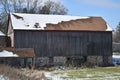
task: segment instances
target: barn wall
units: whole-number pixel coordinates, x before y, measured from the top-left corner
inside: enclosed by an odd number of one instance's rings
[[[94,31],[54,31],[44,30],[46,31],[40,30],[42,31],[36,30],[18,30],[14,30],[14,43],[15,48],[34,48],[36,56],[37,57],[42,57],[63,56],[89,56],[87,55],[94,56],[111,56],[112,54],[112,32]]]

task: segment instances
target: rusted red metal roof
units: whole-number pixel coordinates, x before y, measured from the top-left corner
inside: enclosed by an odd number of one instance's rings
[[[56,24],[47,24],[47,27],[46,25],[45,30],[78,30],[93,31],[106,31],[108,27],[105,21],[100,17],[89,17],[91,18],[84,19],[70,20],[72,21],[63,22]]]

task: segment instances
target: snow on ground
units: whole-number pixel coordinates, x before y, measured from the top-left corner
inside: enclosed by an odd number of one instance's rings
[[[110,68],[111,69],[109,73],[109,71],[104,72],[105,71],[101,72],[103,71],[98,71],[95,69],[92,69],[91,72],[90,74],[89,69],[88,70],[86,69],[80,70],[80,73],[79,78],[77,75],[78,78],[73,77],[73,76],[79,74],[77,73],[73,73],[75,74],[71,75],[71,78],[70,75],[68,75],[67,71],[62,71],[62,74],[61,71],[55,71],[47,72],[43,73],[46,75],[44,76],[51,80],[119,80],[120,78],[119,74],[120,75],[119,71],[117,72],[115,72],[111,70],[115,68]],[[108,69],[109,70],[109,68],[109,67],[105,69]],[[100,69],[102,70],[104,68]],[[117,69],[117,68],[114,69],[118,70]],[[93,70],[93,73],[92,71]]]
[[[114,55],[111,57],[115,58],[119,58],[120,60],[120,55]]]
[[[0,75],[0,80],[8,80],[10,79],[2,75]]]
[[[0,52],[0,57],[18,57],[18,55],[17,55],[12,52],[8,52],[10,51],[2,50],[4,51]]]
[[[82,78],[77,78],[73,79],[67,78],[60,78],[63,77],[67,77],[67,74],[63,74],[59,75],[61,74],[53,75],[52,76],[52,72],[45,72],[45,75],[48,79],[53,80],[92,80],[90,79],[99,80],[97,79],[102,80],[118,80],[118,76],[112,76],[108,74],[108,75],[103,72],[104,73],[99,73],[97,74],[98,73],[94,74],[87,74],[87,76]],[[103,76],[104,74],[104,79],[103,77],[99,77],[91,78],[97,75],[97,76],[100,75],[98,76]],[[120,74],[120,73],[119,72],[119,74]]]
[[[61,78],[61,76],[65,76],[66,78],[67,74],[65,74],[59,75],[61,74],[57,75],[52,75],[53,72],[45,72],[44,75],[45,73],[45,77],[49,78],[47,79],[56,80],[63,80],[65,79]]]
[[[64,80],[60,78],[61,77],[57,75],[55,76],[56,75],[53,76],[51,72],[45,72],[44,75],[45,73],[45,77],[49,78],[47,79],[56,80]]]
[[[120,55],[113,55],[112,58],[113,64],[117,66],[118,65],[120,65]]]

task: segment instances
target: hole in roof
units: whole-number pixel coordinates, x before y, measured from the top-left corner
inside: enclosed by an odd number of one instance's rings
[[[34,27],[36,28],[40,28],[40,27],[39,23],[35,23]]]

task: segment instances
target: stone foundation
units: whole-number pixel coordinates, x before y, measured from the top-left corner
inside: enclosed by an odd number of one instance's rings
[[[67,61],[66,57],[54,57],[54,65],[65,65],[66,63],[66,59]]]
[[[103,61],[102,56],[88,56],[87,58],[87,62],[90,63],[94,64],[95,65],[102,65],[103,63]]]
[[[66,61],[66,57],[60,57],[62,56],[58,57],[57,56],[53,57],[41,57],[35,58],[36,67],[47,66],[60,65],[65,65]]]
[[[112,56],[108,56],[108,63],[111,64],[112,64]]]
[[[69,64],[72,65],[76,65],[74,66],[82,64],[86,62],[87,63],[92,63],[92,64],[100,66],[112,64],[112,56],[108,56],[107,58],[107,56],[103,58],[103,56],[82,56],[72,57],[68,57],[57,56],[53,57],[39,57],[35,59],[36,67],[45,66],[59,66],[57,65],[61,66],[65,66]]]
[[[47,57],[36,57],[35,60],[35,66],[37,67],[44,66],[48,64],[49,64],[49,58]]]
[[[104,56],[106,57],[100,56],[88,56],[87,58],[87,62],[90,63],[95,64],[93,65],[104,66],[111,65],[112,63],[112,56]]]

